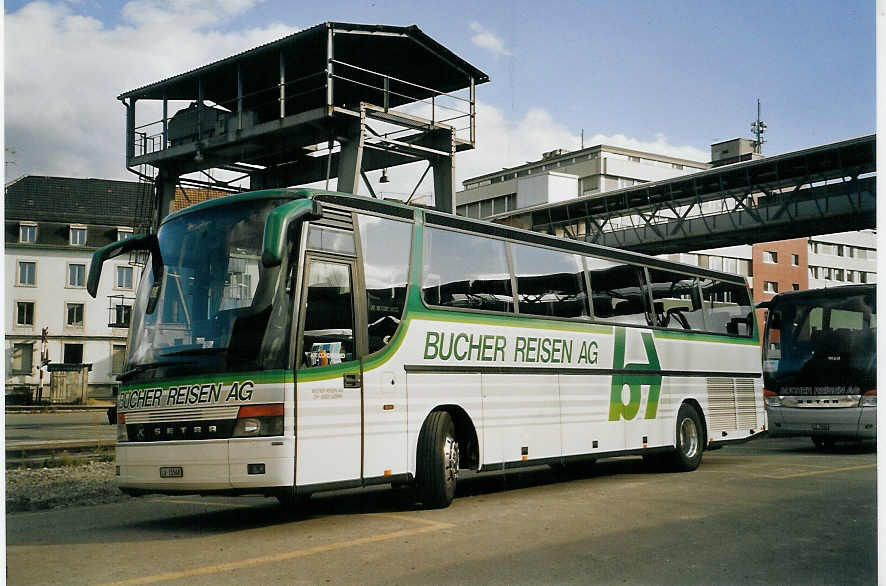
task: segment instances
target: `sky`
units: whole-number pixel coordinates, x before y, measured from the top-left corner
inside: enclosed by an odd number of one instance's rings
[[[197,67],[325,21],[416,26],[491,77],[491,81],[477,87],[477,148],[456,157],[456,181],[540,158],[541,153],[555,148],[578,149],[583,131],[585,145],[610,144],[708,162],[711,143],[750,135],[758,98],[769,130],[764,154],[779,154],[875,132],[875,3],[868,1],[629,1],[467,2],[241,0],[134,0],[127,2],[88,0],[26,2],[5,1],[5,168],[7,181],[25,174],[132,179],[124,160],[124,108],[116,98],[120,93]],[[391,174],[393,192],[410,190],[423,167]],[[419,193],[432,189],[426,180]]]

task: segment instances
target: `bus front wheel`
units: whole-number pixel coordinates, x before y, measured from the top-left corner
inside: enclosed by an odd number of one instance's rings
[[[676,424],[676,449],[672,457],[674,468],[678,471],[691,471],[697,469],[701,462],[704,443],[704,433],[700,418],[696,409],[688,403],[683,403],[679,409]]]
[[[455,427],[449,414],[444,411],[435,411],[429,414],[422,427],[419,437],[417,453],[417,471],[418,497],[426,508],[442,508],[448,506],[454,498],[459,466],[459,448],[455,434]]]

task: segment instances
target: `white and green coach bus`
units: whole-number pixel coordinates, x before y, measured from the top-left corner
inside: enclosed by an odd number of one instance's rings
[[[129,493],[256,493],[277,496],[284,504],[317,491],[388,483],[415,484],[425,507],[447,506],[452,500],[459,469],[490,470],[639,454],[681,470],[695,470],[705,449],[748,439],[765,430],[759,335],[744,278],[637,254],[360,196],[299,189],[246,193],[198,204],[167,217],[155,235],[139,236],[109,245],[94,254],[88,286],[94,296],[103,261],[133,250],[146,251],[148,259],[133,308],[127,363],[118,397],[116,461],[120,488]]]

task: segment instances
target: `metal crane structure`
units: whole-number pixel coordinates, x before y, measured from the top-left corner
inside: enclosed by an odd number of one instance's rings
[[[433,170],[435,208],[451,212],[454,205],[454,154],[475,146],[475,86],[489,80],[488,76],[412,25],[407,27],[326,22],[267,44],[120,95],[126,110],[126,165],[144,181],[154,184],[150,197],[142,206],[143,229],[152,229],[170,212],[176,189],[191,186],[227,192],[278,187],[337,180],[336,190],[357,194],[361,177],[371,196],[376,196],[365,173],[418,161],[429,163],[418,184]]]

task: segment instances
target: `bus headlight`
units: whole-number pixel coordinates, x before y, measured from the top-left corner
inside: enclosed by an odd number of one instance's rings
[[[774,392],[766,389],[764,389],[763,392],[766,407],[777,407],[782,406],[781,398]]]
[[[876,390],[871,390],[864,392],[861,398],[860,405],[863,407],[867,406],[870,407],[875,407],[877,403],[876,398]]]
[[[255,437],[283,435],[283,404],[268,404],[266,405],[254,405],[244,406],[239,409],[237,420],[231,437]]]

